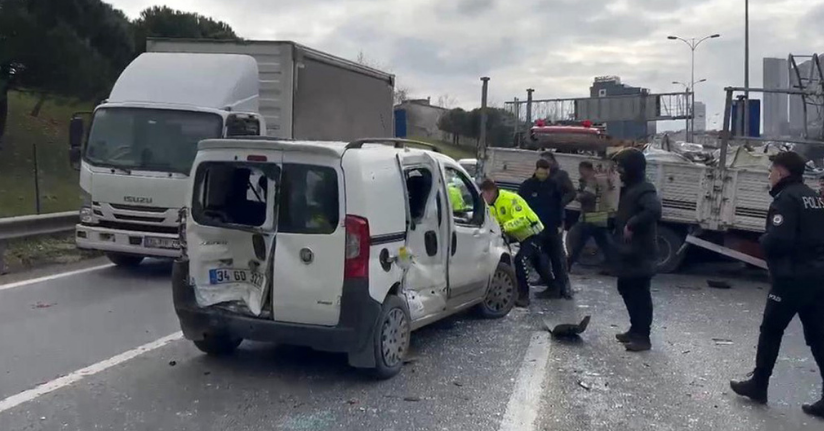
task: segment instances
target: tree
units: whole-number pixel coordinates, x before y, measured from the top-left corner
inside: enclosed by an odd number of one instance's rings
[[[453,142],[457,143],[459,135],[477,140],[480,139],[481,109],[477,108],[469,112],[457,107],[442,115],[438,122],[438,127],[445,132],[452,134]],[[490,146],[509,147],[513,146],[513,139],[516,121],[513,115],[504,109],[496,108],[487,108],[487,142]]]
[[[452,109],[457,103],[457,99],[456,99],[448,94],[445,94],[438,96],[436,106],[438,106],[447,109]]]
[[[146,51],[146,38],[151,37],[206,39],[239,39],[235,32],[227,23],[219,21],[194,13],[188,13],[172,9],[166,6],[155,6],[142,11],[139,18],[134,21],[134,43],[138,54]]]

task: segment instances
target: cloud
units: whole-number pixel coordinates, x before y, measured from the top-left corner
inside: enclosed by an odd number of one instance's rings
[[[625,83],[659,92],[681,91],[671,82],[690,80],[690,52],[685,44],[665,39],[671,33],[688,39],[721,32],[722,38],[707,41],[696,50],[696,78],[709,80],[697,88],[697,99],[707,102],[709,118],[723,109],[724,87],[744,84],[743,45],[744,20],[743,1],[715,0],[483,0],[298,0],[165,0],[168,6],[207,15],[228,22],[241,36],[252,39],[292,40],[353,60],[360,54],[396,73],[399,84],[410,89],[410,94],[416,97],[451,95],[467,108],[479,105],[481,76],[490,76],[490,99],[498,105],[515,97],[525,98],[525,88],[535,88],[537,98],[585,97],[594,76],[619,75]],[[806,54],[824,51],[824,0],[763,0],[751,3],[751,86],[761,86],[761,58],[768,56],[786,57],[789,53]],[[108,0],[134,18],[141,9],[155,4],[154,0]]]

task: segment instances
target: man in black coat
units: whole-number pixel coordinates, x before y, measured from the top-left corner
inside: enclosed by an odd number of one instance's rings
[[[756,367],[749,380],[731,382],[731,387],[737,394],[748,397],[759,403],[767,403],[768,385],[779,351],[784,332],[795,315],[799,315],[807,342],[824,381],[824,300],[824,222],[824,200],[812,189],[804,184],[805,159],[795,152],[785,152],[773,157],[769,177],[773,199],[768,212],[765,234],[759,239],[766,258],[772,287],[768,297],[761,326],[756,357]],[[824,418],[824,392],[821,399],[814,404],[801,407],[806,413]]]
[[[561,234],[564,217],[564,208],[575,198],[575,190],[567,173],[560,169],[552,153],[544,153],[550,156],[542,155],[542,159],[537,161],[535,174],[520,185],[519,193],[538,216],[544,226],[544,230],[541,235],[541,247],[551,264],[555,282],[559,287],[561,296],[567,299],[572,299],[573,294],[566,268],[566,255]],[[551,296],[553,289],[548,285],[548,289],[535,296],[547,298]],[[570,188],[572,193],[567,195]]]
[[[629,331],[616,335],[617,340],[625,344],[627,351],[638,352],[651,349],[650,334],[653,317],[653,307],[651,295],[651,280],[656,272],[658,259],[657,244],[657,222],[661,219],[662,207],[654,185],[648,182],[645,177],[646,161],[644,154],[635,149],[626,149],[614,156],[622,183],[619,203],[615,218],[615,229],[613,245],[613,271],[617,278],[617,286],[627,308],[631,324]]]

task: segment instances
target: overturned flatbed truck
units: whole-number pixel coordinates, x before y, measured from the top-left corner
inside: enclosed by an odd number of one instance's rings
[[[728,88],[725,127],[722,137],[719,163],[710,165],[653,160],[648,160],[647,177],[657,188],[663,207],[663,217],[658,230],[659,258],[659,272],[667,273],[676,271],[684,261],[687,248],[692,245],[704,248],[757,267],[766,268],[758,242],[759,235],[764,232],[766,215],[771,201],[766,164],[753,164],[738,167],[732,160],[745,149],[744,144],[765,140],[758,138],[734,137],[730,130],[733,94],[746,91],[742,88]],[[493,179],[505,188],[517,190],[520,183],[532,174],[541,149],[527,150],[520,149],[488,148],[483,175]],[[563,169],[567,171],[575,184],[579,178],[578,166],[581,161],[589,160],[601,171],[616,178],[609,156],[621,148],[604,143],[598,148],[585,148],[575,154],[556,151],[556,158]],[[592,240],[582,258],[582,263],[596,264],[603,260]],[[574,202],[567,207],[568,219],[566,228],[570,229],[579,211],[578,203]],[[796,140],[791,142],[801,145],[823,145],[820,141]],[[805,179],[812,187],[817,181],[813,174]],[[801,94],[793,90],[778,90],[785,94]],[[768,92],[776,90],[749,89],[750,92]],[[543,147],[548,150],[557,148]]]

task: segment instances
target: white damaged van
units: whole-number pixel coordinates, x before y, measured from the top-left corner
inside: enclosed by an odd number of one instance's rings
[[[374,369],[378,377],[388,378],[399,372],[408,349],[411,331],[471,307],[487,318],[505,317],[514,306],[517,289],[511,254],[472,179],[457,162],[439,153],[406,147],[416,142],[392,139],[363,140],[349,143],[303,142],[251,138],[201,141],[191,175],[187,207],[181,211],[181,239],[185,255],[176,261],[173,277],[174,304],[185,337],[209,355],[231,354],[244,339],[308,346],[318,350],[347,353],[351,366]]]

